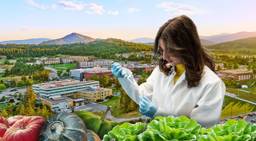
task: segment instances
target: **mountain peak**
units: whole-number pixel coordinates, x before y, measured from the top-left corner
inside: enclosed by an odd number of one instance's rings
[[[71,36],[82,36],[84,35],[74,32],[73,32],[69,34],[64,37]]]
[[[57,45],[70,44],[81,43],[85,44],[91,42],[95,40],[94,38],[87,36],[74,32],[71,33],[67,35],[62,38],[57,39],[48,41],[46,42],[41,43],[44,44],[53,45]]]

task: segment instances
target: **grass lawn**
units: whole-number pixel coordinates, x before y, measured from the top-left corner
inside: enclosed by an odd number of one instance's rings
[[[255,87],[254,89],[249,88],[251,89],[247,89],[233,88],[227,88],[227,92],[229,92],[235,94],[241,98],[254,102],[256,102],[256,93],[255,89],[256,91]],[[245,91],[249,91],[249,93],[247,92]]]
[[[6,77],[0,76],[0,80],[13,80],[20,81],[22,76],[10,76]]]
[[[140,113],[138,111],[134,111],[127,113],[123,113],[123,112],[119,105],[120,100],[120,96],[113,96],[112,98],[107,101],[101,102],[100,104],[104,105],[109,106],[111,107],[112,115],[116,117],[123,118],[127,118],[140,116]]]
[[[256,87],[251,87],[253,88],[243,89],[244,90],[251,92],[249,93],[256,95]]]
[[[119,105],[120,100],[120,96],[113,96],[112,98],[108,100],[101,103],[99,103],[103,105],[110,106],[111,107],[112,115],[116,117],[121,117],[119,116],[123,113],[122,110]]]
[[[120,98],[120,96],[113,96],[112,98],[106,101],[100,103],[107,106],[114,106],[118,104],[119,104]]]
[[[61,71],[69,69],[70,70],[71,69],[75,69],[76,67],[76,63],[71,63],[67,64],[57,64],[49,65],[54,68],[58,71]]]
[[[5,59],[0,59],[0,64],[4,64]]]
[[[236,99],[226,96],[225,95],[224,102],[222,108],[221,119],[227,118],[230,117],[239,115],[249,113],[255,111],[256,111],[256,106],[253,105]]]
[[[112,121],[106,120],[102,120],[101,117],[96,114],[90,112],[82,111],[76,111],[75,114],[76,114],[82,119],[85,124],[87,128],[88,129],[89,129],[93,131],[98,134],[101,138],[113,128],[113,127],[117,125],[118,124]]]

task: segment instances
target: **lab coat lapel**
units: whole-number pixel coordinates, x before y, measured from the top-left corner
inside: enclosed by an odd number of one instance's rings
[[[176,82],[173,87],[171,91],[172,93],[174,89],[175,91],[175,89],[181,82],[185,80],[185,70]],[[172,79],[172,81],[173,81],[173,80]]]

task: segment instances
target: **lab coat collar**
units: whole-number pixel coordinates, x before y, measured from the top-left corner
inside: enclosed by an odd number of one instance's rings
[[[178,85],[185,80],[185,78],[186,70],[185,70],[178,79],[175,84],[176,85]],[[173,75],[174,77],[176,73],[176,72],[174,70]]]
[[[186,70],[185,70],[176,82],[175,85],[175,86],[179,84],[184,81],[185,81]],[[204,69],[202,73],[202,76],[205,72],[206,71],[209,69],[208,66],[207,67],[205,64]],[[174,76],[176,73],[174,68],[174,71],[172,75]]]

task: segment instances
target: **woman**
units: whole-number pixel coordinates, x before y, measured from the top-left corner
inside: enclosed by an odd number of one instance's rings
[[[215,73],[213,60],[207,54],[201,45],[195,24],[193,22],[189,17],[183,15],[183,16],[176,17],[166,22],[159,30],[155,39],[154,53],[159,56],[159,64],[147,79],[145,83],[138,85],[134,79],[130,70],[124,68],[119,64],[115,62],[112,66],[112,74],[117,77],[122,86],[126,92],[139,106],[139,111],[144,115],[151,117],[158,115],[167,116],[176,116],[185,115],[198,121],[202,125],[206,127],[212,126],[218,122],[220,117],[225,91],[225,86],[221,79]]]

